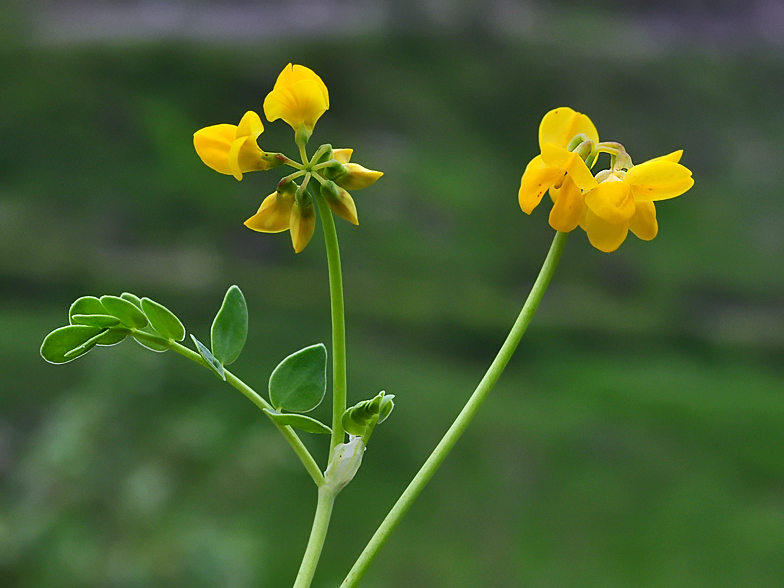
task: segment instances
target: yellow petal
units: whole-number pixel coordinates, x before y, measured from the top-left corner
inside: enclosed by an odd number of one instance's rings
[[[590,243],[596,248],[604,252],[611,252],[617,249],[624,241],[628,233],[629,221],[617,224],[611,224],[597,216],[586,206],[580,225],[586,232]]]
[[[629,185],[615,176],[611,176],[608,180],[601,183],[585,195],[585,205],[595,214],[609,223],[616,224],[628,221],[633,215],[635,211],[635,202],[631,194],[631,190]]]
[[[296,253],[300,252],[304,249],[311,239],[315,230],[315,225],[316,219],[314,205],[311,203],[302,208],[295,202],[292,209],[290,220],[290,228],[292,243]]]
[[[545,192],[558,180],[562,177],[564,172],[557,168],[551,167],[544,163],[541,156],[536,156],[527,166],[521,180],[521,184],[518,195],[518,199],[520,207],[526,214],[530,214],[534,210],[541,200]]]
[[[303,66],[288,64],[280,74],[272,91],[266,97],[264,103],[264,111],[267,119],[271,122],[279,118],[290,124],[295,131],[303,124],[312,132],[318,118],[329,108],[329,98],[327,89],[320,77],[311,70]]]
[[[230,148],[228,156],[228,162],[229,168],[237,181],[242,180],[243,174],[239,163],[240,151],[244,145],[248,137],[241,137],[234,140]]]
[[[349,148],[343,148],[339,149],[334,149],[332,158],[339,162],[343,164],[349,163],[353,150]]]
[[[358,164],[352,163],[346,163],[344,166],[348,173],[337,179],[336,182],[339,186],[348,190],[355,190],[364,188],[372,184],[382,176],[384,172],[370,170]]]
[[[248,111],[243,116],[237,128],[236,134],[236,138],[247,136],[252,136],[255,140],[264,130],[262,122],[258,114],[252,111]]]
[[[633,167],[626,173],[625,182],[631,185],[634,199],[640,202],[658,201],[672,198],[681,195],[693,186],[694,182],[691,176],[691,171],[681,164],[665,159],[658,159],[649,161]]]
[[[582,215],[583,207],[583,200],[581,192],[576,186],[571,178],[567,177],[560,189],[556,190],[551,189],[551,193],[555,198],[555,203],[551,211],[549,218],[549,223],[555,230],[563,232],[570,232],[576,228]]]
[[[581,133],[586,134],[589,139],[595,142],[599,141],[598,132],[588,116],[577,112],[567,107],[561,107],[550,111],[543,117],[539,129],[539,140],[540,150],[543,150],[545,144],[550,143],[560,147],[566,148],[574,136]]]
[[[273,88],[273,90],[288,88],[292,86],[297,82],[303,80],[315,81],[323,95],[326,106],[329,109],[329,97],[327,88],[321,78],[310,69],[301,65],[289,63],[282,71],[279,75]]]
[[[291,214],[294,202],[293,194],[282,195],[276,192],[266,197],[255,215],[246,220],[244,224],[249,228],[256,231],[268,233],[275,233],[284,231],[289,229]]]
[[[679,162],[683,154],[683,150],[677,150],[677,151],[670,153],[666,155],[651,159],[650,161],[664,160],[671,161],[675,163]]]
[[[629,229],[639,238],[646,241],[651,240],[658,234],[658,227],[654,202],[638,202],[636,206],[636,210],[629,223]]]
[[[237,126],[228,124],[221,124],[203,128],[194,133],[194,146],[200,158],[207,166],[220,173],[230,175],[233,173],[229,167],[228,160],[229,151],[236,135]]]
[[[541,159],[548,165],[566,171],[573,179],[578,188],[582,190],[589,190],[595,187],[597,183],[593,175],[582,159],[575,153],[567,151],[565,147],[560,147],[552,143],[546,143],[542,149]]]

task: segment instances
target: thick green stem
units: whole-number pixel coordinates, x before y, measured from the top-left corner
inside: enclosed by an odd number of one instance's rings
[[[335,494],[323,486],[319,488],[317,507],[307,547],[293,588],[309,588],[311,584],[323,547],[328,529],[334,502]]]
[[[333,385],[333,408],[331,450],[344,441],[345,435],[342,423],[342,416],[346,409],[347,386],[344,306],[341,263],[335,223],[332,213],[322,196],[316,194],[316,201],[318,205],[323,227],[327,252],[331,305],[332,333]]]
[[[521,311],[509,334],[485,375],[454,422],[383,521],[339,588],[355,588],[392,532],[466,429],[484,400],[495,384],[515,351],[542,298],[556,267],[565,243],[568,233],[557,232],[543,266]]]
[[[314,459],[294,430],[288,426],[283,426],[274,421],[272,421],[292,448],[303,464],[317,486],[321,487],[324,483],[324,476]],[[197,363],[209,369],[209,367],[203,358],[197,353],[177,342],[156,337],[136,330],[132,335],[138,338],[168,345],[172,350]],[[274,407],[258,394],[249,386],[229,371],[224,368],[226,382],[238,390],[259,408],[274,411]]]

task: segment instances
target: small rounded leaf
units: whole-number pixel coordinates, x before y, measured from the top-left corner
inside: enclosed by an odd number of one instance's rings
[[[54,364],[61,364],[69,362],[86,353],[97,344],[97,338],[105,331],[101,327],[85,325],[69,325],[55,330],[48,334],[44,340],[40,350],[41,356],[47,361]]]
[[[149,320],[151,326],[163,337],[177,341],[182,341],[185,337],[186,332],[184,327],[180,320],[170,311],[162,305],[146,297],[141,300],[141,308]]]
[[[142,308],[141,303],[141,299],[134,294],[127,292],[123,292],[120,297],[121,298],[128,301],[132,303],[140,309]]]
[[[121,328],[110,328],[99,338],[98,343],[99,346],[112,346],[117,344],[124,340],[130,333],[129,329]]]
[[[307,416],[299,414],[285,414],[271,411],[263,408],[263,412],[268,415],[270,419],[280,425],[287,426],[311,433],[320,434],[331,434],[331,428],[317,420]]]
[[[131,302],[120,297],[106,295],[101,297],[100,302],[108,313],[118,318],[124,324],[129,327],[142,329],[149,324],[147,318],[141,310]]]
[[[69,310],[69,319],[71,324],[75,324],[73,319],[74,315],[105,315],[108,313],[97,297],[89,296],[85,296],[76,300],[71,306]]]
[[[286,358],[278,365],[270,376],[269,387],[270,401],[278,411],[285,410],[291,412],[304,413],[316,408],[322,401],[326,391],[327,350],[323,344],[317,344],[297,351]]]
[[[75,314],[71,316],[71,323],[75,325],[86,325],[97,326],[107,328],[119,325],[121,321],[116,317],[104,314]]]
[[[245,298],[237,286],[233,285],[227,291],[222,305],[212,323],[211,334],[212,354],[224,365],[228,365],[234,362],[239,356],[247,339],[248,329],[248,312]]]

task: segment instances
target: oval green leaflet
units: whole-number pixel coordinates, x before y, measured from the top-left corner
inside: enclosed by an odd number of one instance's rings
[[[283,410],[291,412],[303,413],[314,409],[321,403],[326,392],[327,351],[325,345],[320,343],[300,350],[286,357],[275,369],[270,376],[269,387],[270,400],[274,408],[279,412]]]
[[[234,362],[239,356],[246,342],[248,331],[248,313],[246,301],[238,286],[232,285],[226,293],[222,305],[215,317],[211,329],[211,338],[212,354],[224,365],[228,365]]]
[[[96,345],[106,330],[102,327],[87,325],[69,325],[57,329],[48,334],[43,341],[40,351],[41,356],[47,361],[54,364],[62,364],[73,360],[88,352]]]
[[[148,319],[152,328],[165,338],[171,339],[177,341],[182,341],[185,337],[186,332],[182,323],[172,312],[162,305],[146,297],[140,300],[142,310]]]
[[[137,338],[133,339],[142,346],[150,350],[161,353],[167,351],[169,347],[161,343],[151,342]],[[132,303],[141,310],[142,307],[140,298],[129,292],[125,292],[120,295],[122,299]],[[156,331],[149,323],[147,326],[138,330],[154,336],[163,338],[161,334]]]
[[[83,325],[98,326],[104,328],[108,328],[120,325],[120,320],[116,317],[104,314],[74,314],[71,318],[71,323],[74,325]]]
[[[132,328],[142,329],[148,325],[148,320],[144,313],[141,309],[131,302],[120,297],[115,296],[105,295],[100,298],[100,302],[109,314],[115,316],[125,325]]]
[[[74,315],[105,315],[109,314],[103,306],[98,298],[93,296],[83,296],[74,301],[69,310],[69,323],[74,324]]]
[[[331,434],[331,428],[317,420],[305,415],[282,413],[275,411],[271,411],[263,408],[263,412],[271,419],[278,424],[285,426],[289,426],[306,432],[318,434]]]

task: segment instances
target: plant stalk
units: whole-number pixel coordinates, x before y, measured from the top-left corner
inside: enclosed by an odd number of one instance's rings
[[[318,465],[295,431],[291,427],[281,425],[270,418],[292,448],[318,487],[324,485],[324,477]],[[224,368],[226,382],[238,390],[259,408],[274,411],[274,407],[247,385],[228,370]],[[200,355],[176,341],[166,340],[138,331],[133,333],[134,337],[145,339],[169,345],[172,350],[185,357],[209,369],[209,367]]]
[[[456,419],[385,518],[362,552],[339,588],[355,588],[391,534],[468,426],[478,411],[482,403],[494,386],[511,358],[530,322],[544,294],[560,258],[568,233],[557,232],[541,270],[525,303],[510,332],[483,378]]]
[[[333,403],[332,434],[330,448],[330,457],[334,448],[340,443],[344,442],[345,435],[342,423],[342,416],[346,409],[347,388],[345,326],[341,262],[336,229],[332,213],[323,197],[316,191],[315,199],[318,206],[323,228],[327,254],[330,290],[332,330],[333,390]]]
[[[295,581],[294,588],[309,588],[311,584],[322,550],[326,538],[335,498],[335,493],[321,485],[318,491],[318,502],[311,532],[303,559]]]

